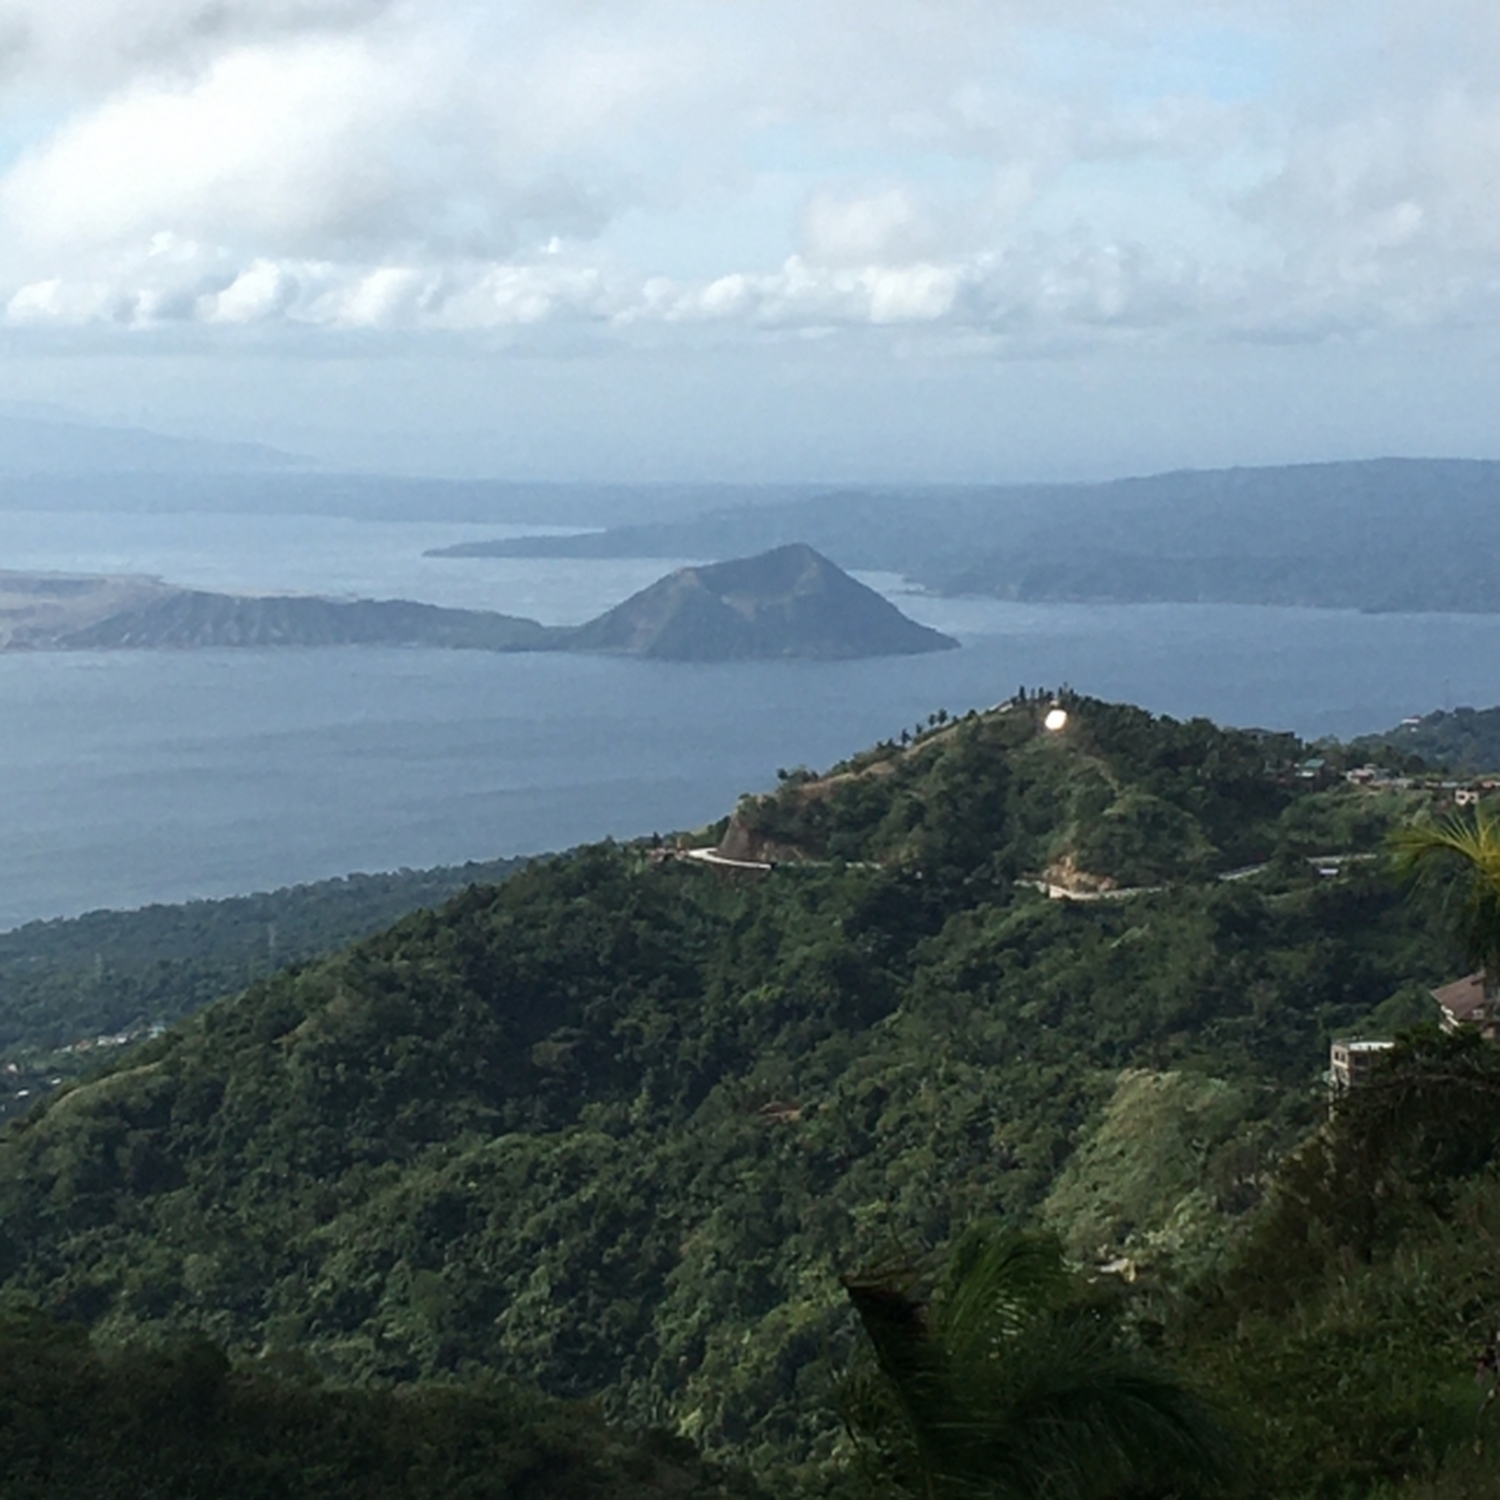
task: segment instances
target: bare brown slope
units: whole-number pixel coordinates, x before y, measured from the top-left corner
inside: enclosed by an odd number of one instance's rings
[[[0,649],[30,649],[51,647],[61,635],[86,628],[123,611],[136,609],[171,592],[156,579],[135,575],[101,576],[27,573],[0,570]]]

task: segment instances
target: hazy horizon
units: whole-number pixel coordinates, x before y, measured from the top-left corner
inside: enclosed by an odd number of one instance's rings
[[[1040,485],[1081,486],[1194,472],[1381,462],[1480,463],[1497,461],[1479,452],[1402,452],[1386,449],[1254,462],[1165,462],[1157,466],[1064,470],[1053,473],[1016,472],[945,478],[844,475],[820,478],[799,473],[752,480],[727,474],[665,474],[647,477],[539,475],[511,472],[446,473],[438,469],[343,466],[263,442],[192,437],[123,421],[101,420],[55,404],[0,401],[0,478],[15,482],[61,480],[223,479],[293,477],[422,483],[426,482],[622,492],[681,489],[722,490],[735,495],[764,491],[806,493],[845,486],[854,490],[1002,488]]]
[[[10,67],[0,84],[0,398],[192,440],[268,444],[330,469],[536,482],[1030,482],[1409,453],[1495,456],[1500,225],[1489,183],[1500,129],[1500,20],[1477,0],[1282,3],[1150,1],[1127,12],[1089,0],[873,0],[792,6],[784,0],[629,0],[619,5],[370,0],[5,0]]]

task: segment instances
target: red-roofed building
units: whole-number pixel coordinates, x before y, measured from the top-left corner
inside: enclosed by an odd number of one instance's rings
[[[1490,1041],[1500,1035],[1500,994],[1480,970],[1430,992],[1440,1009],[1441,1025],[1445,1031],[1454,1032],[1465,1026],[1474,1026]]]

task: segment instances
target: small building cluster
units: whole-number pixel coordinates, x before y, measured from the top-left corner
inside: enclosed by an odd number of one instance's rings
[[[1500,789],[1500,779],[1493,777],[1480,777],[1467,782],[1451,778],[1403,774],[1371,763],[1343,772],[1345,781],[1351,785],[1370,791],[1423,791],[1450,798],[1459,806],[1477,806],[1482,796]],[[1308,762],[1297,771],[1299,776],[1304,775],[1305,767],[1314,763]]]
[[[1476,1030],[1488,1043],[1500,1042],[1500,988],[1482,971],[1477,971],[1431,991],[1441,1028],[1450,1034],[1466,1029]],[[1331,1094],[1335,1096],[1366,1082],[1382,1057],[1394,1044],[1388,1040],[1339,1039],[1331,1043],[1327,1078]]]

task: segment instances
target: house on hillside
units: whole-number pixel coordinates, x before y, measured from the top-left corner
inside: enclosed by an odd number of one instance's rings
[[[1351,1040],[1335,1040],[1331,1045],[1328,1078],[1330,1092],[1335,1095],[1357,1087],[1367,1081],[1372,1070],[1379,1061],[1394,1046],[1393,1042],[1386,1040]]]
[[[1464,1027],[1474,1027],[1488,1040],[1493,1041],[1500,1037],[1500,992],[1487,978],[1483,971],[1478,971],[1431,991],[1440,1012],[1440,1023],[1444,1031],[1455,1032]]]

